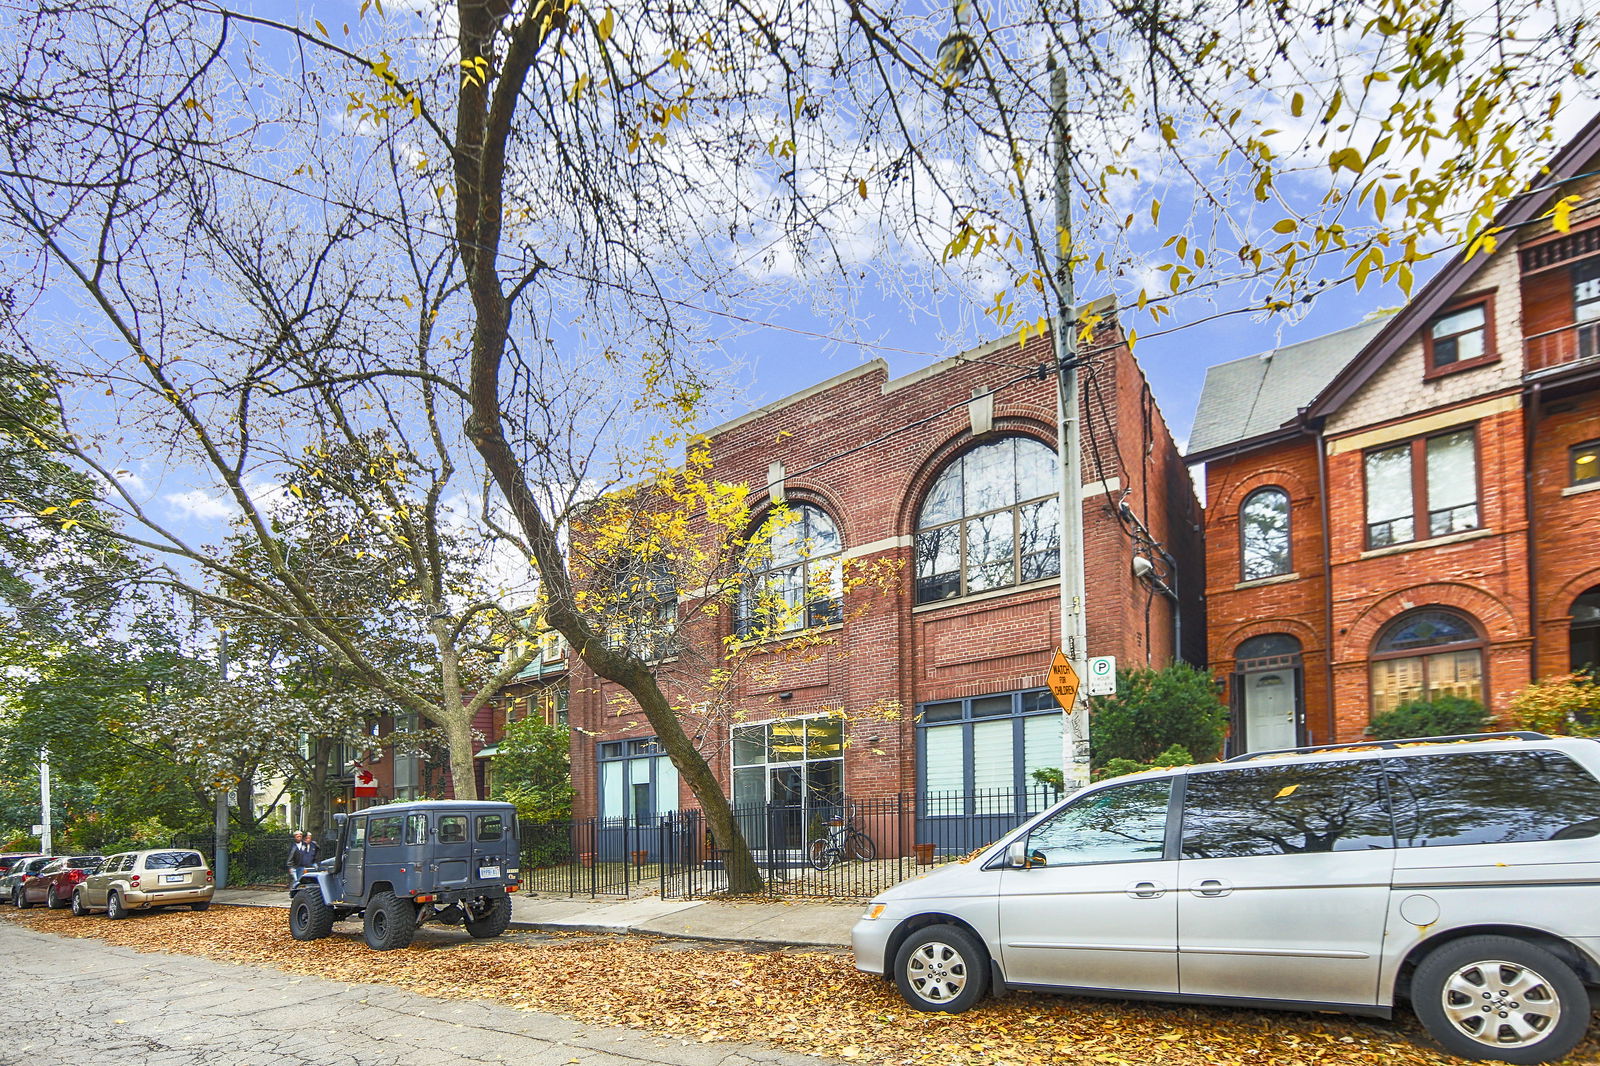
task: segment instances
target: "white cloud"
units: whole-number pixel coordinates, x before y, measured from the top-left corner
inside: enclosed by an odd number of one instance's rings
[[[194,489],[180,493],[169,493],[162,498],[173,507],[175,513],[188,519],[209,521],[228,518],[235,512],[221,497],[200,489]]]

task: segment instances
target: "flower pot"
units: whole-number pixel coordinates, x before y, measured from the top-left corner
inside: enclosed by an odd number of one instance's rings
[[[642,866],[647,864],[649,860],[649,852],[646,850],[635,850],[630,852],[631,860],[635,866]]]
[[[917,866],[928,866],[933,864],[936,849],[936,845],[932,843],[918,843],[913,845],[913,849]]]
[[[590,852],[583,852],[579,854],[580,867],[588,869],[593,867],[594,863],[594,854]]]

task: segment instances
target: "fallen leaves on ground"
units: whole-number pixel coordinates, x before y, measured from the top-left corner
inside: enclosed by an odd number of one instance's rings
[[[1434,1050],[1409,1014],[1384,1024],[1342,1016],[1189,1008],[1010,992],[961,1015],[922,1014],[908,1009],[889,982],[855,971],[848,956],[831,953],[758,953],[718,949],[667,951],[643,937],[519,937],[481,942],[452,937],[421,940],[408,949],[378,954],[365,947],[355,922],[340,923],[330,938],[303,944],[289,935],[285,910],[216,906],[206,913],[144,913],[119,922],[52,911],[4,911],[5,917],[46,933],[95,938],[137,950],[179,952],[353,983],[380,983],[435,997],[484,999],[527,1010],[555,1013],[587,1023],[618,1025],[677,1035],[688,1041],[754,1041],[841,1060],[917,1066],[1031,1066],[1068,1061],[1112,1066],[1256,1064],[1417,1066],[1462,1062]],[[1591,1035],[1569,1062],[1600,1062],[1600,1041]]]

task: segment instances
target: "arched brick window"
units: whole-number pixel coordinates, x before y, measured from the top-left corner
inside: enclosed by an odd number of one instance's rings
[[[951,460],[937,475],[919,511],[916,538],[916,601],[921,604],[1058,576],[1060,540],[1056,452],[1033,438],[1014,436],[979,444]]]
[[[1240,510],[1241,560],[1241,580],[1248,581],[1284,575],[1291,572],[1290,537],[1290,503],[1288,494],[1283,489],[1274,486],[1257,489],[1246,498]]]
[[[839,558],[843,543],[835,523],[827,513],[812,504],[794,502],[783,505],[784,512],[766,536],[751,545],[748,574],[737,605],[735,624],[740,635],[770,636],[841,621],[842,573]]]
[[[1572,605],[1570,638],[1571,650],[1570,666],[1575,671],[1583,670],[1590,671],[1600,678],[1600,586],[1594,586],[1578,596]]]
[[[1486,642],[1475,622],[1463,613],[1440,607],[1430,607],[1403,614],[1381,630],[1370,657],[1372,712],[1377,715],[1411,700],[1430,700],[1449,695],[1484,702],[1484,647]]]

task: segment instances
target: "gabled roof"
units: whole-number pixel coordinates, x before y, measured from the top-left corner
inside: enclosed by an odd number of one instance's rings
[[[1188,462],[1203,461],[1230,450],[1262,442],[1296,426],[1299,412],[1378,334],[1387,320],[1378,318],[1333,333],[1208,368],[1187,449]]]
[[[1485,261],[1487,257],[1469,257],[1459,251],[1382,330],[1355,359],[1332,379],[1308,406],[1307,417],[1326,416],[1344,404],[1413,336],[1447,304]],[[1541,192],[1517,196],[1500,210],[1492,225],[1509,231],[1535,219],[1560,182],[1583,172],[1583,168],[1600,150],[1600,112],[1551,159]]]

